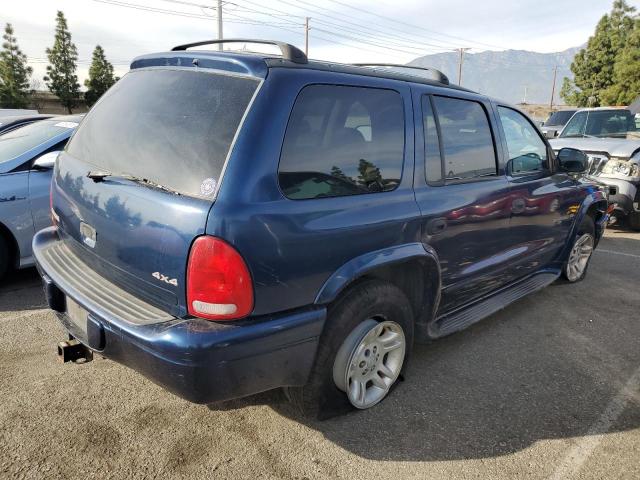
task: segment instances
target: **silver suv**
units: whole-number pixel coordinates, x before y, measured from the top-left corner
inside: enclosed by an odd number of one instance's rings
[[[550,141],[553,148],[556,152],[565,147],[577,148],[585,152],[589,159],[589,175],[609,188],[609,203],[614,207],[613,218],[618,219],[626,218],[628,225],[635,230],[640,230],[640,130],[636,117],[632,111],[624,107],[601,107],[578,110],[569,121],[558,138]]]

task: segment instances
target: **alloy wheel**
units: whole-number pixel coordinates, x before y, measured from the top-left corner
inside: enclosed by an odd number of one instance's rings
[[[349,400],[353,406],[359,409],[369,408],[381,401],[388,393],[400,374],[405,356],[406,342],[402,327],[396,322],[386,320],[378,321],[374,319],[367,319],[358,325],[345,340],[339,350],[334,363],[333,370],[334,382],[338,388],[346,393]]]
[[[581,235],[575,243],[570,253],[566,268],[566,275],[568,280],[572,282],[579,280],[583,275],[586,269],[594,248],[594,237],[590,234],[586,233]]]

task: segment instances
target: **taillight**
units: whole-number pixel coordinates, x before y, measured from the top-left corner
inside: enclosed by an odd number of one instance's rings
[[[253,288],[251,278],[247,266],[238,252],[231,246],[219,238],[204,235],[199,237],[194,241],[190,252],[187,270],[187,294],[188,310],[191,315],[212,320],[230,320],[237,319],[247,316],[253,308]]]
[[[53,226],[58,226],[59,221],[59,217],[56,213],[53,206],[53,182],[52,180],[50,187],[50,214]]]

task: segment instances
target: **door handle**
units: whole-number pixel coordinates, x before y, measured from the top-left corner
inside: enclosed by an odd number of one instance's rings
[[[444,218],[437,218],[429,221],[426,228],[428,235],[436,235],[445,231],[447,227],[447,220]]]
[[[524,199],[522,198],[516,198],[512,203],[512,205],[511,210],[513,214],[518,214],[524,212],[526,207],[526,203]]]

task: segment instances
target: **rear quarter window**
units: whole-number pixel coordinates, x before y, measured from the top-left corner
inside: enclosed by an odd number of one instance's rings
[[[287,126],[279,167],[279,184],[286,197],[293,199],[306,199],[364,194],[389,191],[396,188],[401,179],[404,154],[404,113],[401,95],[396,91],[372,88],[324,85],[313,85],[304,88],[297,98]]]

